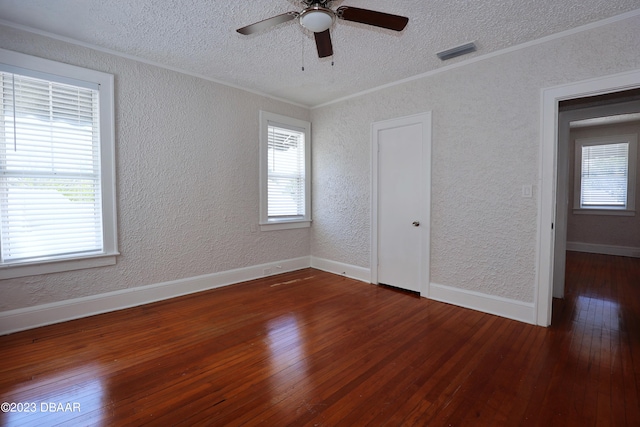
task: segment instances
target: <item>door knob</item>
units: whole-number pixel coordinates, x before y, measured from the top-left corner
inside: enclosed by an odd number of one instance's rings
[[[416,227],[420,226],[420,222],[419,221],[415,221],[411,224]]]

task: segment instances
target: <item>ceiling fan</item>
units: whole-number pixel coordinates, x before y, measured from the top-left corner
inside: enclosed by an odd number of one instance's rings
[[[319,58],[327,57],[333,55],[333,49],[329,29],[335,21],[336,17],[343,20],[361,23],[396,31],[402,31],[408,23],[408,18],[376,11],[346,6],[341,6],[334,11],[329,7],[332,0],[300,0],[307,6],[300,12],[292,11],[266,19],[238,29],[237,32],[244,35],[249,35],[291,20],[298,19],[301,25],[314,33]]]

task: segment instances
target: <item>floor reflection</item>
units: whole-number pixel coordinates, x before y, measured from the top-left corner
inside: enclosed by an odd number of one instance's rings
[[[271,374],[270,378],[273,383],[274,399],[281,400],[289,389],[293,387],[301,391],[308,387],[307,356],[303,337],[304,333],[299,326],[298,321],[295,315],[291,314],[270,321],[268,325],[267,342],[270,354]]]
[[[0,400],[3,406],[0,415],[0,426],[18,426],[89,425],[98,426],[102,425],[102,415],[105,391],[101,378],[85,366],[74,370],[67,371],[22,383],[1,395]],[[77,423],[73,421],[79,417],[83,418]]]
[[[576,322],[587,324],[588,326],[613,330],[621,330],[622,310],[619,302],[597,297],[581,295],[577,295],[575,299],[575,312],[573,317]]]

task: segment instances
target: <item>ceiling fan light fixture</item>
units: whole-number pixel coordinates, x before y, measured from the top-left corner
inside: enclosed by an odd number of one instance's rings
[[[305,28],[315,33],[320,33],[325,31],[331,27],[335,19],[335,13],[330,9],[316,5],[306,9],[299,15],[300,24]]]

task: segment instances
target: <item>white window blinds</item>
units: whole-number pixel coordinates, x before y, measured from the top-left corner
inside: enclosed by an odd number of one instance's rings
[[[596,145],[583,145],[581,161],[581,184],[580,205],[584,208],[626,208],[627,200],[629,165],[629,142]]]
[[[290,129],[271,124],[268,124],[268,131],[267,160],[268,166],[267,178],[268,218],[293,219],[305,217],[305,132],[298,130]]]
[[[0,212],[1,256],[3,264],[68,258],[103,253],[103,237],[100,170],[100,148],[98,102],[98,91],[82,81],[75,85],[17,74],[2,72],[0,76],[1,115],[0,120]]]

